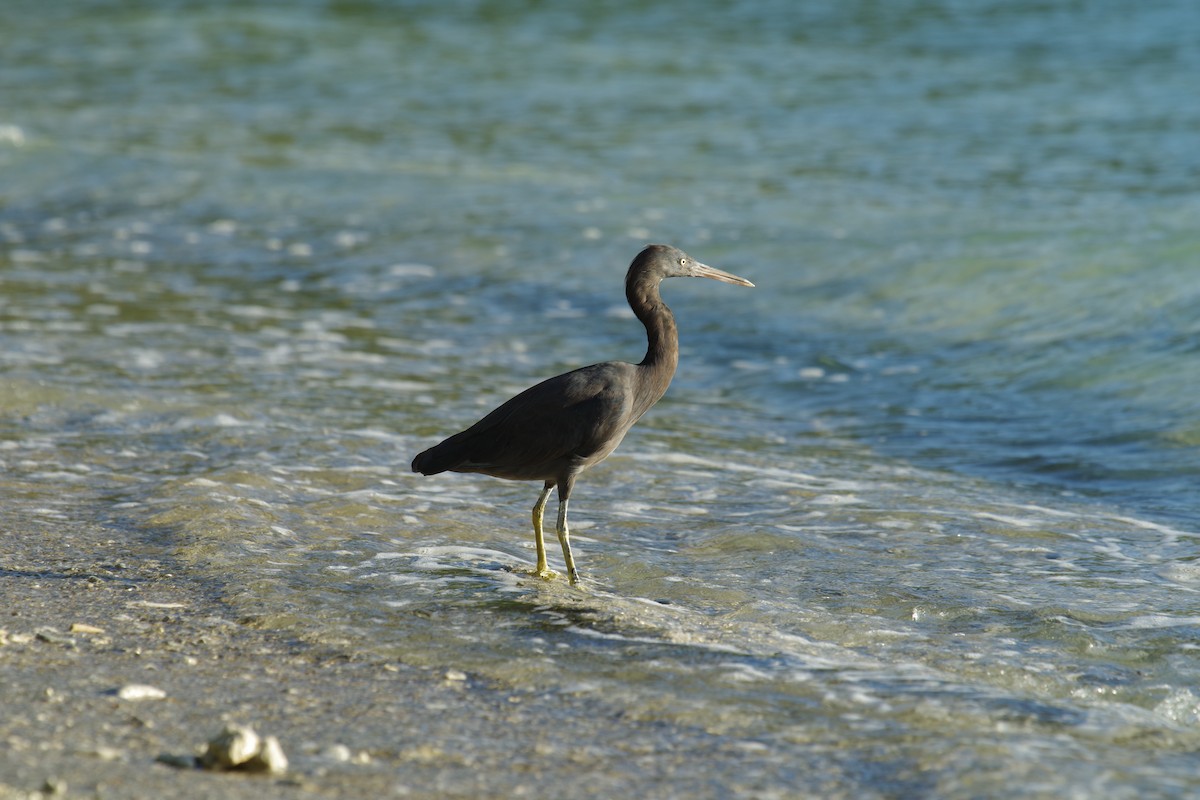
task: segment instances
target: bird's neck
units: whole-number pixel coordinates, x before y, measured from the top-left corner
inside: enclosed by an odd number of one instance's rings
[[[675,372],[678,362],[678,338],[676,325],[672,312],[661,299],[657,280],[636,282],[627,286],[627,298],[635,314],[646,328],[648,343],[645,357],[639,365],[640,377],[655,401],[665,392]]]

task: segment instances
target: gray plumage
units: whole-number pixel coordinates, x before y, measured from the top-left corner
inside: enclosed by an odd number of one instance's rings
[[[567,503],[578,475],[613,452],[636,421],[664,395],[678,364],[678,340],[674,317],[659,295],[659,281],[671,277],[705,277],[739,285],[754,286],[747,280],[696,262],[680,250],[664,245],[649,245],[633,260],[626,276],[626,297],[637,318],[646,326],[648,341],[646,357],[637,365],[613,360],[584,367],[546,380],[516,395],[467,429],[414,457],[412,471],[430,475],[448,471],[485,474],[504,479],[544,481],[543,490],[533,511],[539,575],[549,578],[542,533],[542,514],[550,491],[557,486],[560,504],[557,531],[571,583],[579,580],[570,549],[566,517]]]

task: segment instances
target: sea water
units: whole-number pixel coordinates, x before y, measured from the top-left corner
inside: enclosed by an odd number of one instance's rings
[[[1198,303],[1200,9],[1189,2],[1050,4],[967,2],[627,2],[584,8],[533,3],[5,4],[0,11],[0,458],[5,525],[35,528],[101,520],[131,553],[153,540],[249,619],[368,657],[465,672],[500,690],[586,699],[594,717],[546,721],[594,732],[598,758],[619,756],[606,732],[615,724],[651,725],[659,754],[704,745],[737,757],[695,759],[688,775],[715,795],[1147,797],[1192,795],[1200,786],[1200,415]],[[583,587],[534,580],[529,513],[539,487],[476,476],[410,474],[411,457],[535,381],[588,362],[642,357],[645,337],[622,297],[624,267],[651,240],[755,281],[755,290],[696,280],[663,284],[681,328],[681,366],[671,389],[609,460],[580,478],[570,511]],[[619,761],[645,795],[670,793],[650,759]]]

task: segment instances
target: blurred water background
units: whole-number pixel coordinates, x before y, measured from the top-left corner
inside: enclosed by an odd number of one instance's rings
[[[968,0],[539,3],[535,2],[7,2],[0,20],[0,524],[30,532],[103,522],[128,555],[166,541],[186,568],[248,617],[306,639],[416,665],[462,670],[506,691],[580,697],[546,725],[596,730],[571,746],[577,775],[619,774],[642,797],[672,794],[657,757],[707,747],[689,768],[694,793],[718,796],[1186,797],[1200,790],[1200,391],[1200,279],[1200,7],[1189,1],[1053,3]],[[411,476],[410,457],[536,380],[595,360],[641,358],[645,340],[621,293],[626,264],[648,241],[665,241],[758,284],[754,291],[694,280],[663,286],[681,326],[682,364],[671,390],[608,461],[581,478],[571,507],[584,591],[522,576],[534,559],[527,517],[539,487],[472,476]],[[559,783],[560,796],[587,796],[600,782]],[[639,751],[611,734],[636,722]],[[561,741],[543,753],[547,772],[565,758]]]

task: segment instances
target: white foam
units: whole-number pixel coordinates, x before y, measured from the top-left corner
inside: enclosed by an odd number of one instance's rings
[[[1200,726],[1200,698],[1191,689],[1183,688],[1172,691],[1160,702],[1154,707],[1154,711],[1174,723],[1192,727]]]
[[[990,520],[1003,523],[1012,526],[1026,529],[1035,527],[1039,524],[1038,520],[1029,519],[986,512],[975,512],[977,518]]]
[[[1168,544],[1174,543],[1181,538],[1200,538],[1200,533],[1179,530],[1168,526],[1136,518],[1125,516],[1114,515],[1110,518],[1115,521],[1128,524],[1141,529],[1154,531],[1163,534]]]
[[[387,271],[387,274],[393,277],[412,277],[431,278],[436,275],[436,271],[434,267],[425,264],[417,263],[397,263],[390,266]]]
[[[1135,630],[1158,630],[1179,627],[1187,627],[1200,626],[1200,616],[1174,616],[1166,614],[1146,614],[1133,617],[1118,625],[1112,626],[1116,629]]]
[[[184,430],[194,428],[204,428],[209,427],[228,428],[243,427],[250,424],[226,413],[220,412],[210,417],[184,417],[176,421],[173,427],[178,430]]]
[[[661,452],[659,453],[636,453],[625,456],[642,461],[649,461],[681,466],[694,466],[703,467],[719,471],[723,470],[750,473],[759,476],[777,479],[796,481],[807,484],[817,484],[830,489],[841,489],[848,490],[865,488],[866,484],[855,481],[822,478],[804,472],[760,465],[745,464],[729,461],[719,461],[681,452]]]
[[[519,563],[513,556],[505,552],[485,548],[451,545],[435,545],[417,548],[414,554],[424,557],[441,561],[459,560],[472,561],[498,561],[504,563]]]
[[[827,494],[815,497],[808,501],[811,505],[830,506],[849,505],[858,504],[862,502],[858,496],[852,494],[840,495]]]
[[[1200,563],[1188,562],[1167,565],[1159,570],[1158,574],[1165,579],[1173,582],[1187,584],[1200,584]]]

